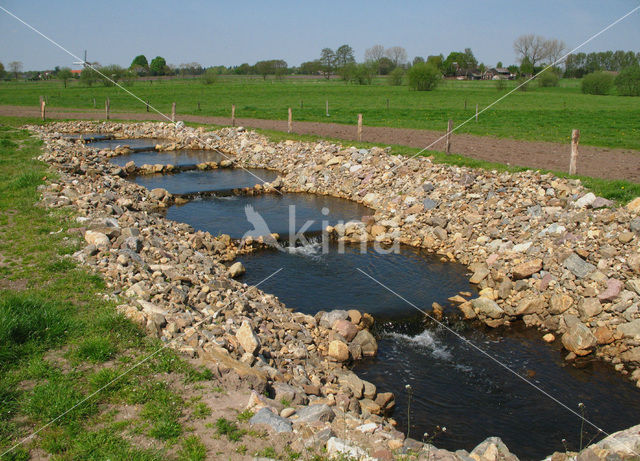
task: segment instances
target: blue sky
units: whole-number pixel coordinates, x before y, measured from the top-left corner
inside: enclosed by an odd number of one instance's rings
[[[0,0],[0,4],[79,56],[87,49],[90,61],[128,66],[135,55],[142,53],[150,59],[160,54],[173,64],[197,62],[205,66],[250,63],[263,59],[282,58],[291,65],[317,58],[324,47],[336,48],[346,42],[354,48],[357,60],[362,60],[366,48],[378,43],[388,47],[398,45],[406,49],[410,58],[471,48],[479,61],[491,66],[502,60],[505,65],[515,61],[512,43],[520,34],[533,33],[561,39],[572,48],[640,4],[640,0],[564,0],[506,1],[502,0],[414,1],[341,1],[247,0],[243,2],[143,0],[78,1]],[[0,62],[23,61],[24,70],[71,66],[73,59],[0,10]],[[636,13],[585,47],[584,51],[615,49],[640,51],[640,11]]]

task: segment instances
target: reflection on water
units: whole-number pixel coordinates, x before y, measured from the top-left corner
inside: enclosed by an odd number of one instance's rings
[[[166,165],[170,164],[176,166],[190,166],[208,162],[214,162],[218,163],[226,157],[216,151],[208,150],[182,150],[163,152],[158,152],[153,151],[143,151],[111,158],[110,161],[115,164],[121,166],[125,166],[128,162],[133,161],[137,167],[146,164],[152,165],[159,164]]]

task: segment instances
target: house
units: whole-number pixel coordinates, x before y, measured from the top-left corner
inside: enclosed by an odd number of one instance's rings
[[[515,75],[511,74],[509,70],[505,68],[491,68],[485,72],[482,78],[486,80],[513,79],[515,78]]]

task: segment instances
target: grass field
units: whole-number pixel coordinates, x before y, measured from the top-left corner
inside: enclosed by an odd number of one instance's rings
[[[177,102],[177,112],[197,115],[230,116],[230,104],[236,104],[238,118],[286,119],[288,106],[293,108],[295,120],[355,124],[358,113],[363,113],[364,125],[444,130],[450,118],[457,124],[474,115],[476,103],[482,109],[513,88],[516,82],[508,82],[506,89],[498,91],[494,81],[446,81],[433,92],[411,92],[407,86],[392,87],[380,78],[373,85],[363,86],[319,79],[273,80],[227,78],[207,86],[199,80],[138,81],[126,88],[165,113],[170,113],[172,102]],[[559,88],[538,88],[533,82],[528,91],[517,91],[481,115],[479,123],[471,121],[458,132],[518,139],[568,142],[572,129],[581,129],[581,144],[640,150],[640,98],[584,95],[577,80],[561,80]],[[0,104],[38,106],[40,94],[48,97],[48,107],[93,108],[94,97],[99,108],[103,108],[106,97],[110,98],[112,112],[145,112],[144,105],[118,88],[99,86],[87,87],[73,80],[65,90],[60,80],[43,82],[0,82]],[[330,104],[330,118],[325,115],[325,100]]]

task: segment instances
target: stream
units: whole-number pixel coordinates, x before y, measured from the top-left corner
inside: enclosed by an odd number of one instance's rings
[[[430,313],[433,301],[447,306],[447,298],[464,291],[476,294],[464,266],[445,262],[424,250],[400,245],[396,253],[380,253],[370,246],[344,245],[331,241],[322,245],[322,230],[327,226],[373,214],[372,210],[354,202],[326,196],[286,193],[282,195],[240,196],[230,194],[231,189],[251,187],[260,181],[255,176],[271,182],[278,174],[268,170],[219,169],[208,171],[193,170],[165,175],[137,176],[132,180],[150,189],[161,187],[173,194],[184,194],[191,199],[187,204],[170,206],[165,217],[214,234],[228,234],[233,238],[264,234],[263,227],[280,235],[282,248],[263,250],[239,258],[247,270],[241,281],[251,285],[260,282],[280,267],[284,270],[261,285],[262,290],[274,294],[289,307],[312,315],[321,310],[354,308],[374,315],[379,346],[378,356],[355,363],[353,369],[362,378],[374,383],[380,391],[393,391],[397,397],[394,417],[402,430],[420,441],[427,432],[426,440],[446,449],[471,449],[489,436],[499,436],[520,459],[540,459],[556,451],[575,450],[587,445],[597,433],[574,414],[469,345],[471,343],[574,410],[610,433],[637,424],[640,411],[640,391],[606,364],[591,357],[567,364],[560,342],[545,344],[537,331],[518,326],[494,330],[458,319],[457,309],[446,307],[443,322],[450,330],[426,318],[422,313],[360,272],[369,274],[421,309]],[[136,165],[162,163],[186,166],[206,161],[217,161],[214,152],[175,151],[170,153],[142,152],[111,159],[119,165],[134,160]],[[292,245],[285,238],[300,231],[306,223],[303,245]],[[293,205],[296,226],[288,227]],[[404,386],[411,385],[410,420],[408,412],[409,394]],[[446,432],[436,431],[436,426],[446,427]]]

